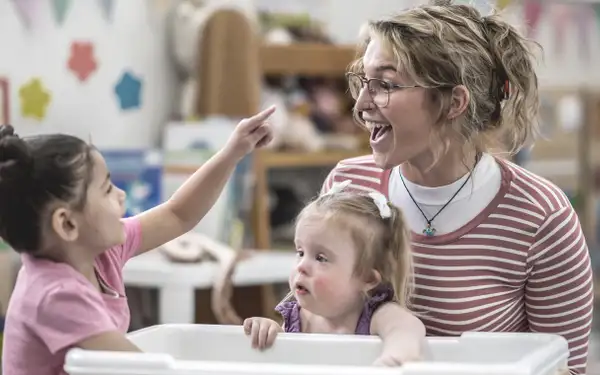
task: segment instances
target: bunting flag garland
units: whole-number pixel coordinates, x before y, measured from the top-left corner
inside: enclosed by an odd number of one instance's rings
[[[105,17],[107,21],[111,22],[113,19],[114,7],[115,3],[114,0],[98,0],[99,4],[101,7]]]
[[[557,58],[564,56],[565,39],[569,24],[573,15],[571,6],[567,4],[555,3],[550,6],[551,23],[553,30],[555,54]]]
[[[62,25],[63,24],[67,14],[68,10],[71,5],[72,0],[52,0],[52,4],[56,21],[58,25]]]
[[[14,5],[18,14],[26,28],[30,28],[34,20],[34,16],[37,0],[13,0]]]
[[[536,33],[538,25],[544,10],[542,5],[542,1],[538,0],[524,0],[523,7],[523,11],[525,19],[526,24],[527,36],[532,39]]]

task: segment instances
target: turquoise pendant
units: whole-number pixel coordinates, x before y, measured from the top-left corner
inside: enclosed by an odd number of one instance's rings
[[[431,224],[428,224],[426,228],[423,230],[423,234],[428,237],[432,237],[435,235],[436,229],[432,227],[431,228]]]

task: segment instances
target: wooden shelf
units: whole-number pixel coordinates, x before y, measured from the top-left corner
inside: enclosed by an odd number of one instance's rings
[[[299,75],[342,78],[350,63],[355,59],[356,53],[355,46],[351,45],[332,45],[313,43],[298,43],[289,45],[263,45],[260,50],[260,56],[262,72],[266,75]]]
[[[256,155],[256,165],[266,169],[275,168],[287,168],[310,167],[318,167],[333,166],[344,159],[370,154],[368,150],[346,151],[339,151],[327,150],[329,151],[311,152],[277,151],[259,151]]]

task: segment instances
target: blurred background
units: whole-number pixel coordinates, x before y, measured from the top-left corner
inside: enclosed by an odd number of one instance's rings
[[[354,125],[350,116],[351,102],[345,86],[344,73],[353,56],[359,28],[365,21],[398,12],[422,1],[415,0],[159,0],[0,0],[0,122],[12,123],[20,135],[50,132],[70,133],[91,140],[105,156],[117,185],[128,191],[128,216],[159,204],[224,143],[238,120],[274,103],[280,108],[272,120],[276,135],[272,146],[245,159],[214,207],[193,233],[163,249],[131,261],[124,272],[133,316],[132,330],[159,323],[226,322],[215,305],[229,304],[228,289],[233,286],[232,305],[240,316],[268,314],[284,292],[294,255],[290,251],[294,217],[305,202],[315,196],[329,170],[341,159],[370,153],[367,136]],[[545,48],[538,69],[541,85],[541,122],[544,138],[517,156],[514,161],[555,182],[567,193],[580,215],[595,267],[599,268],[597,215],[600,211],[595,199],[600,181],[600,153],[594,148],[600,129],[600,0],[486,1],[468,1],[487,14],[493,6],[503,10],[507,18]],[[0,317],[5,310],[19,262],[18,257],[0,242]],[[227,271],[233,253],[241,249],[261,249],[236,265],[233,278]],[[600,374],[600,369],[592,366],[589,373]],[[600,352],[596,342],[589,353]]]

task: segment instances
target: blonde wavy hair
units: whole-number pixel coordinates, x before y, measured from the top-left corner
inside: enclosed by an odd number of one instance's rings
[[[451,145],[461,144],[466,158],[468,151],[489,152],[496,148],[500,148],[512,155],[519,151],[528,141],[532,141],[539,133],[538,114],[539,110],[538,83],[535,67],[534,47],[541,48],[538,44],[523,37],[517,29],[503,20],[498,12],[484,16],[473,6],[454,3],[450,0],[436,0],[427,5],[419,6],[406,10],[391,18],[370,22],[363,28],[356,61],[351,64],[349,72],[364,75],[362,58],[371,39],[377,39],[397,62],[398,69],[420,86],[437,88],[428,89],[432,106],[437,114],[437,120],[432,133],[431,146],[437,162],[449,149]],[[463,84],[470,93],[470,101],[464,115],[452,121],[446,119],[451,104],[452,90],[447,89]],[[360,112],[355,109],[354,116],[358,123],[364,127]]]

